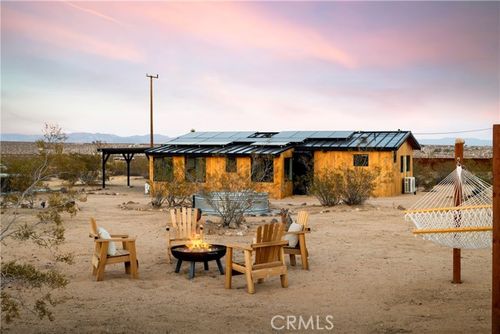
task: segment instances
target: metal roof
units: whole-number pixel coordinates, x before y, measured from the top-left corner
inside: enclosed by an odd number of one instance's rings
[[[292,146],[276,146],[272,147],[266,146],[254,146],[246,144],[234,144],[236,145],[220,146],[198,146],[188,145],[166,145],[148,150],[147,154],[152,155],[251,155],[255,154],[260,155],[276,155],[288,150]]]
[[[361,150],[390,151],[398,149],[407,139],[414,149],[420,150],[420,146],[410,131],[296,131],[268,132],[265,138],[259,136],[263,132],[246,132],[192,132],[168,141],[165,145],[147,150],[145,154],[154,155],[228,155],[279,154],[293,147],[302,150],[342,150],[356,151]]]
[[[304,149],[338,150],[386,150],[386,151],[398,149],[406,140],[409,140],[410,145],[415,149],[419,150],[421,149],[420,145],[409,131],[376,131],[372,132],[355,132],[348,138],[344,140],[331,140],[326,139],[316,140],[307,140],[297,146]]]

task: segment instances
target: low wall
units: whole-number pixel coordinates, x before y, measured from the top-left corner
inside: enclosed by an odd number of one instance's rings
[[[213,192],[213,200],[214,204],[221,208],[221,204],[228,199],[242,202],[247,201],[251,201],[251,207],[245,211],[245,214],[261,214],[270,212],[269,205],[269,194],[260,192],[235,192],[231,193],[221,192]],[[201,209],[203,213],[214,215],[218,214],[216,210],[210,205],[204,195],[200,194],[193,195],[193,207]]]

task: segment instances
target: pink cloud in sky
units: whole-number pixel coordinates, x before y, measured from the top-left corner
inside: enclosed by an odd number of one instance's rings
[[[123,23],[116,19],[112,17],[99,12],[82,6],[76,4],[68,1],[60,1],[63,3],[71,7],[80,11],[84,12],[111,22],[117,23],[118,24],[123,25]]]
[[[135,3],[127,3],[120,6],[119,11],[147,17],[147,21],[151,20],[160,25],[161,33],[166,34],[180,33],[193,36],[204,42],[241,49],[252,48],[266,50],[279,56],[289,58],[299,58],[310,57],[338,64],[345,67],[352,68],[356,66],[356,60],[350,55],[316,31],[305,26],[301,26],[289,23],[275,16],[270,16],[253,8],[249,4],[237,3],[158,3],[154,6],[142,6]]]
[[[383,28],[376,29],[369,31],[354,31],[342,37],[340,41],[350,53],[357,57],[360,67],[377,66],[392,68],[422,64],[446,65],[459,63],[468,67],[472,66],[476,68],[488,71],[496,71],[498,67],[498,60],[484,53],[489,51],[493,54],[498,46],[492,43],[498,36],[498,28],[491,30],[485,29],[485,25],[498,26],[498,22],[483,22],[471,23],[471,17],[476,20],[476,16],[467,17],[463,12],[459,13],[451,13],[438,19],[432,18],[417,23],[400,24],[396,26],[389,24]],[[492,18],[479,18],[484,21]]]
[[[130,45],[116,43],[103,40],[98,37],[72,30],[70,26],[61,24],[38,16],[34,16],[9,8],[3,7],[2,19],[3,17],[2,29],[15,33],[36,41],[41,41],[49,45],[55,46],[64,50],[71,50],[101,56],[106,58],[136,62],[142,61],[145,58],[141,51]]]

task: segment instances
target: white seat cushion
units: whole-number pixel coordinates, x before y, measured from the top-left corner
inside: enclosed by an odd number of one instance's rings
[[[100,239],[111,239],[111,237],[108,231],[101,227],[99,227],[97,231]],[[115,256],[117,252],[116,246],[114,242],[109,242],[108,248],[107,250],[107,254],[111,256]]]
[[[295,248],[297,246],[298,240],[298,235],[296,234],[285,234],[284,239],[288,241],[289,243],[289,247]],[[297,232],[302,231],[303,227],[302,225],[297,223],[293,222],[288,230],[288,232]]]

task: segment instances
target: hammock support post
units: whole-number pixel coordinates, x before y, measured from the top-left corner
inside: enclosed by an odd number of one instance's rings
[[[461,248],[453,248],[453,275],[452,284],[462,284],[461,275]],[[455,160],[458,164],[462,164],[463,160],[464,144],[464,140],[458,137],[455,142]],[[456,188],[454,192],[454,205],[457,206],[461,205],[461,201],[462,193],[461,183],[456,183]],[[460,215],[456,220],[456,228],[460,227]]]
[[[500,124],[495,124],[493,127],[493,225],[492,268],[492,334],[500,334]]]

